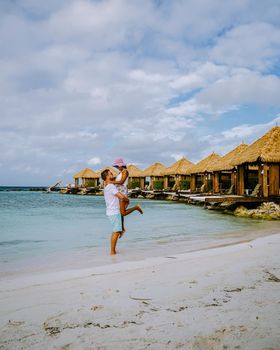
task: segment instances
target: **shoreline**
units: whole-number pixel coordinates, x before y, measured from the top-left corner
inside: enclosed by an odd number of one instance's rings
[[[144,260],[140,262],[125,262],[112,265],[57,274],[56,279],[44,276],[41,281],[19,281],[2,289],[0,296],[1,309],[1,336],[0,349],[38,349],[42,348],[57,349],[132,349],[136,348],[167,349],[181,348],[186,349],[276,349],[280,342],[279,323],[280,303],[279,298],[280,264],[279,257],[280,233],[261,237],[246,243],[242,243],[216,248],[181,254]]]
[[[200,248],[176,254],[172,253],[165,256],[157,256],[149,257],[138,260],[133,260],[114,262],[121,253],[118,253],[117,256],[111,257],[112,263],[88,268],[70,269],[62,270],[58,271],[30,273],[23,276],[16,275],[9,279],[5,276],[1,277],[0,281],[4,279],[4,284],[1,285],[1,291],[11,291],[17,289],[64,281],[70,279],[86,278],[95,275],[104,275],[114,273],[123,272],[155,265],[160,265],[165,263],[167,259],[177,259],[186,258],[189,254],[198,253],[205,251],[226,248],[226,247],[237,246],[245,244],[262,238],[280,234],[280,233],[276,233],[257,237],[259,238],[245,239],[240,241],[225,243],[203,248]],[[13,289],[5,289],[5,282],[7,286],[11,285]]]
[[[186,236],[171,241],[169,236],[166,242],[164,237],[158,241],[127,242],[123,243],[119,242],[118,254],[112,258],[108,253],[108,246],[94,247],[93,250],[89,248],[76,251],[57,252],[47,256],[39,261],[37,257],[17,262],[10,263],[11,268],[3,269],[0,273],[0,282],[7,279],[12,280],[19,278],[26,279],[48,275],[52,275],[74,271],[76,272],[91,269],[114,266],[116,264],[134,264],[136,261],[140,263],[147,260],[160,259],[168,255],[174,256],[202,251],[247,243],[259,238],[265,237],[279,233],[278,227],[274,222],[270,222],[266,228],[252,228],[224,233],[217,233],[215,237],[210,237],[204,236],[190,239]],[[21,269],[14,268],[20,263]],[[50,263],[55,259],[56,263]],[[94,266],[89,269],[88,266]],[[98,253],[96,256],[96,249]],[[78,264],[75,262],[79,260]],[[42,263],[46,258],[47,260]]]

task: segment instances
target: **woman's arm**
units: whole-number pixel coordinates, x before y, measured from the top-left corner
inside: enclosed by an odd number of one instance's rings
[[[125,168],[122,172],[122,176],[121,180],[117,181],[115,180],[111,180],[110,183],[113,184],[123,185],[127,178],[129,174],[127,170]]]

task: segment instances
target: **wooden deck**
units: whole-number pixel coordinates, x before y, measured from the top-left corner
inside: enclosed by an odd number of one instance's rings
[[[192,201],[196,202],[213,203],[231,202],[244,203],[259,203],[273,201],[275,202],[276,198],[265,198],[241,196],[234,195],[236,196],[199,196],[189,197]],[[277,201],[278,203],[279,201],[279,197]]]

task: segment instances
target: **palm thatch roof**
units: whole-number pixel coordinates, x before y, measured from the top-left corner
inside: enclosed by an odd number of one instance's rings
[[[188,171],[194,164],[188,160],[184,157],[165,169],[164,174],[165,175],[184,175],[188,173]]]
[[[189,171],[190,174],[200,173],[204,173],[210,170],[207,170],[218,160],[221,158],[219,155],[214,152],[209,155],[196,164],[192,166],[190,170]]]
[[[240,156],[235,159],[235,165],[239,165],[245,163],[255,163],[259,162],[276,163],[280,162],[280,126],[276,126],[271,129],[264,135],[249,146],[245,151],[240,154]]]
[[[100,177],[98,173],[89,168],[86,168],[77,173],[73,176],[74,179],[83,178],[91,179],[94,178],[98,178]]]
[[[164,172],[166,168],[163,164],[156,162],[158,163],[155,163],[150,166],[143,171],[144,176],[149,176],[147,177],[156,176],[164,176]]]
[[[145,177],[144,172],[136,166],[132,164],[131,164],[127,166],[127,169],[129,173],[129,177]]]
[[[247,149],[248,145],[241,143],[241,144],[225,155],[219,159],[210,166],[208,168],[209,171],[216,171],[231,170],[234,168],[235,164],[235,160]]]

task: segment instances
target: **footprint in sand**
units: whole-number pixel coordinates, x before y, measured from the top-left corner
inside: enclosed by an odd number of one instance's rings
[[[92,312],[93,311],[97,311],[100,310],[104,308],[102,305],[95,305],[91,307]]]
[[[24,321],[15,321],[9,320],[8,323],[9,326],[19,326],[25,323]]]

